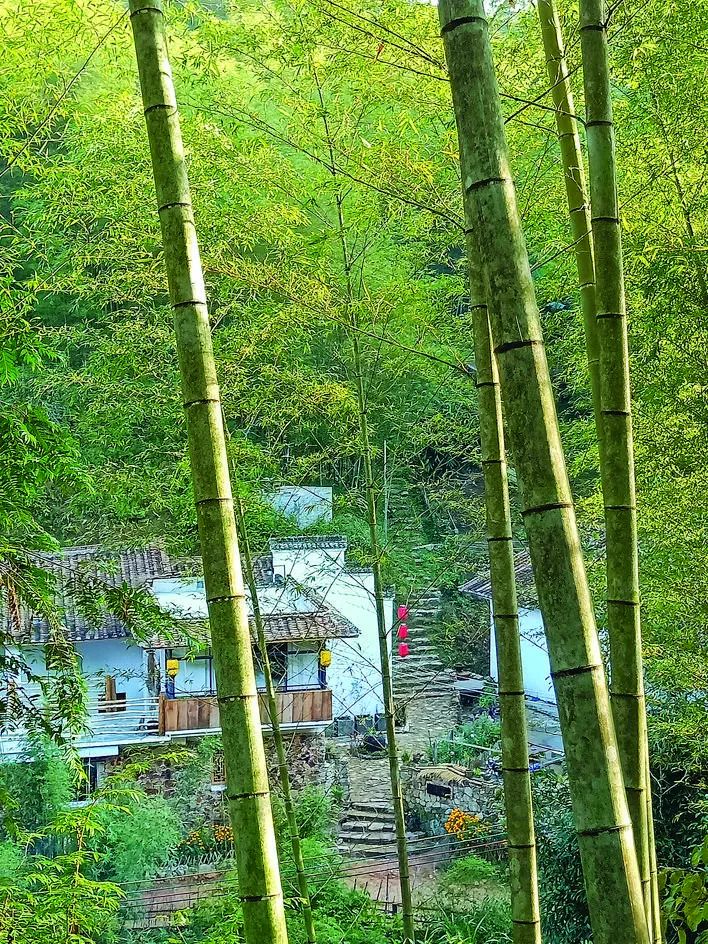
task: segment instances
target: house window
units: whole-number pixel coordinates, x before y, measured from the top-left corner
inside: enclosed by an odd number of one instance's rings
[[[181,690],[181,682],[183,687],[185,678],[188,674],[191,680],[187,687],[192,690],[210,694],[215,693],[215,681],[212,652],[210,648],[205,648],[196,653],[186,647],[174,647],[165,649],[165,659],[176,659],[185,665],[178,675],[176,681],[177,691]]]
[[[271,672],[276,690],[284,691],[288,689],[288,648],[286,644],[275,644],[267,648]],[[255,650],[256,685],[261,690],[265,688],[265,679],[260,652]]]
[[[94,758],[81,758],[82,775],[77,785],[75,799],[79,801],[89,800],[96,791],[99,781],[99,767],[100,761]]]
[[[212,777],[212,785],[217,786],[225,785],[226,780],[224,756],[223,750],[217,750],[213,756]]]

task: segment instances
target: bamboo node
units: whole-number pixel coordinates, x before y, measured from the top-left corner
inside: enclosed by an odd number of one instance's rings
[[[554,510],[570,509],[574,508],[572,502],[557,502],[553,503],[549,503],[529,508],[522,510],[522,516],[532,515]]]
[[[459,26],[476,23],[480,23],[486,25],[488,21],[485,17],[479,16],[469,16],[458,17],[445,24],[441,29],[441,35],[444,35],[450,32]]]
[[[512,183],[511,179],[507,177],[491,177],[475,181],[468,185],[467,192],[480,189],[493,184],[506,183]]]
[[[261,796],[265,797],[269,796],[269,791],[258,791],[243,793],[232,794],[228,793],[226,795],[226,799],[230,801],[238,801],[244,799],[252,798]]]
[[[609,826],[589,828],[589,829],[577,831],[577,835],[581,837],[594,837],[609,833],[626,831],[631,829],[631,824],[627,823],[622,824],[614,824]]]
[[[182,207],[191,208],[191,201],[172,201],[158,206],[158,214],[164,210],[169,209],[176,207]],[[186,304],[184,303],[177,303],[180,304]]]
[[[600,662],[595,664],[591,664],[553,671],[551,671],[551,678],[553,679],[576,676],[593,672],[598,670],[603,671],[603,666]]]
[[[537,345],[543,346],[543,342],[542,339],[536,339],[529,338],[525,339],[519,339],[503,343],[495,347],[494,353],[498,355],[517,349]]]
[[[171,110],[173,114],[177,115],[177,108],[174,104],[167,102],[160,103],[155,103],[148,106],[144,108],[143,114],[146,116],[154,111],[161,110]]]
[[[176,302],[171,305],[173,311],[177,309],[189,307],[203,306],[206,307],[206,300],[189,299],[181,302]]]
[[[130,19],[140,14],[152,12],[153,13],[157,13],[164,16],[163,10],[159,7],[155,6],[147,6],[131,11],[130,15]]]
[[[260,895],[239,895],[239,901],[246,903],[255,903],[266,900],[273,899],[278,899],[282,898],[282,892],[274,892]]]

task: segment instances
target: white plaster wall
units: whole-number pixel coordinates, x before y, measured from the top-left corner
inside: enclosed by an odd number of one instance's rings
[[[277,491],[269,496],[270,504],[278,511],[287,516],[294,517],[300,527],[305,528],[321,520],[332,521],[332,488],[324,486],[292,486],[288,485],[279,487]]]
[[[105,640],[92,640],[76,643],[75,647],[81,659],[82,671],[88,681],[90,693],[102,696],[105,692],[105,675],[114,675],[117,692],[125,692],[128,700],[148,698],[146,683],[146,652],[131,639],[107,639]]]
[[[327,643],[332,652],[332,662],[327,671],[327,683],[333,693],[333,713],[335,717],[342,715],[372,715],[384,711],[380,669],[378,635],[372,572],[349,572],[343,569],[346,546],[343,542],[341,547],[272,549],[275,574],[281,573],[316,591],[326,603],[351,622],[359,631],[359,637],[348,639],[333,639]],[[390,641],[393,622],[393,599],[387,597],[385,615],[389,639],[389,665],[391,657]]]
[[[519,608],[519,623],[521,639],[521,650],[524,679],[524,685],[527,695],[551,702],[555,704],[555,693],[550,675],[551,671],[542,618],[540,610]],[[498,669],[496,653],[494,626],[492,621],[491,632],[490,661],[490,673],[493,679],[498,682]]]
[[[346,542],[342,541],[331,547],[303,547],[296,545],[272,549],[274,572],[316,592],[326,604],[350,621],[360,631],[358,638],[329,640],[328,645],[332,652],[332,663],[327,672],[327,685],[333,690],[333,710],[335,715],[375,714],[383,711],[377,624],[372,572],[349,572],[344,569]],[[168,609],[179,610],[195,618],[207,617],[203,588],[198,581],[166,578],[153,581],[153,590],[159,602]],[[292,585],[259,589],[259,599],[264,613],[317,609],[317,604],[304,596]],[[204,688],[204,673],[199,664],[183,662],[177,680],[177,691],[198,691]],[[291,677],[307,668],[312,684],[317,684],[316,658],[306,659],[296,656]],[[390,641],[393,622],[393,600],[387,597],[385,615],[389,638],[389,661],[391,657]],[[288,679],[291,684],[308,684],[298,681]],[[262,685],[262,674],[257,679]]]
[[[80,659],[82,672],[87,679],[90,697],[94,698],[105,693],[105,676],[109,674],[115,677],[117,691],[126,693],[128,699],[143,699],[148,697],[146,685],[146,652],[131,639],[118,638],[77,642],[73,645]],[[23,656],[37,674],[44,674],[46,670],[43,650],[38,647],[28,647],[23,649]],[[24,682],[23,687],[28,692],[38,688]]]

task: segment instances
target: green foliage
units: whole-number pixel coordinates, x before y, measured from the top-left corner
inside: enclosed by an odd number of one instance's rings
[[[73,797],[76,780],[76,772],[69,763],[59,747],[46,740],[40,740],[29,757],[21,762],[0,764],[0,790],[4,799],[5,829],[13,833],[18,829],[29,832],[40,831],[52,823]]]
[[[486,676],[489,670],[490,614],[489,603],[485,600],[479,600],[469,595],[457,592],[446,594],[443,604],[441,621],[434,628],[430,635],[444,659],[445,663],[451,666],[460,666]]]
[[[544,771],[532,779],[536,825],[541,912],[544,938],[551,944],[577,944],[591,939],[588,908],[576,832],[570,807],[570,799],[566,776]]]
[[[189,752],[176,767],[173,777],[173,786],[169,801],[176,813],[186,833],[201,826],[207,817],[206,809],[213,804],[213,795],[211,789],[215,753],[221,749],[221,737],[206,737],[200,739],[195,749]]]
[[[182,836],[182,826],[178,817],[168,801],[158,795],[151,796],[136,787],[125,804],[108,806],[96,812],[100,827],[100,846],[96,849],[103,854],[99,872],[104,879],[118,883],[147,881],[155,876],[160,867],[166,863]]]
[[[672,870],[661,875],[665,890],[663,906],[668,926],[679,944],[706,944],[708,940],[708,835],[699,847],[693,852],[690,870]]]
[[[495,878],[499,875],[497,867],[492,863],[475,855],[468,855],[455,861],[443,874],[443,880],[446,885],[463,887],[472,886]]]
[[[420,936],[421,944],[486,944],[508,944],[512,941],[511,932],[512,924],[509,904],[501,899],[488,897],[465,908],[463,914],[453,912],[437,914],[422,922]]]
[[[488,713],[482,713],[469,722],[458,726],[448,738],[431,743],[427,750],[428,757],[434,764],[456,763],[471,767],[485,766],[490,756],[486,750],[480,751],[475,748],[499,748],[501,733],[499,720],[492,718]]]

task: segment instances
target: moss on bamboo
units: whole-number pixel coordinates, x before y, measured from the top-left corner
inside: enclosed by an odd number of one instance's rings
[[[483,0],[441,0],[439,11],[461,144],[465,159],[464,191],[470,195],[488,281],[492,334],[500,371],[510,441],[523,495],[524,517],[548,643],[593,931],[596,944],[649,944],[646,919],[598,639],[569,486],[529,263],[521,228],[510,169]]]
[[[512,537],[512,527],[503,430],[502,407],[497,366],[493,354],[480,252],[474,234],[474,218],[470,199],[465,197],[469,283],[480,421],[481,453],[485,492],[486,520],[490,563],[496,650],[499,676],[502,764],[511,882],[511,900],[514,944],[541,944],[541,935],[535,841],[524,687]],[[465,150],[461,148],[462,175],[465,175]]]
[[[242,552],[244,572],[250,593],[258,646],[261,656],[269,718],[275,747],[283,799],[297,879],[307,944],[316,944],[316,935],[309,886],[304,860],[300,833],[290,780],[286,748],[281,730],[276,692],[267,646],[267,640],[254,573],[250,544],[241,502],[236,500],[236,519]]]
[[[201,546],[227,776],[227,797],[236,840],[237,868],[247,944],[288,944],[251,646],[232,499],[219,394],[206,299],[160,0],[130,0],[130,11],[162,232],[170,301],[173,309],[194,492]]]
[[[596,265],[596,300],[600,361],[601,424],[603,447],[602,475],[605,515],[607,555],[607,616],[610,645],[611,701],[647,913],[651,916],[651,853],[649,841],[647,788],[648,754],[643,680],[635,484],[627,330],[620,221],[617,190],[614,135],[606,23],[607,11],[604,0],[580,0],[580,30],[583,65],[593,235]]]
[[[602,425],[600,391],[600,364],[596,314],[594,257],[589,200],[587,194],[582,153],[569,72],[566,60],[560,21],[554,0],[538,0],[537,7],[558,135],[580,293],[592,401],[599,446],[602,455]]]

